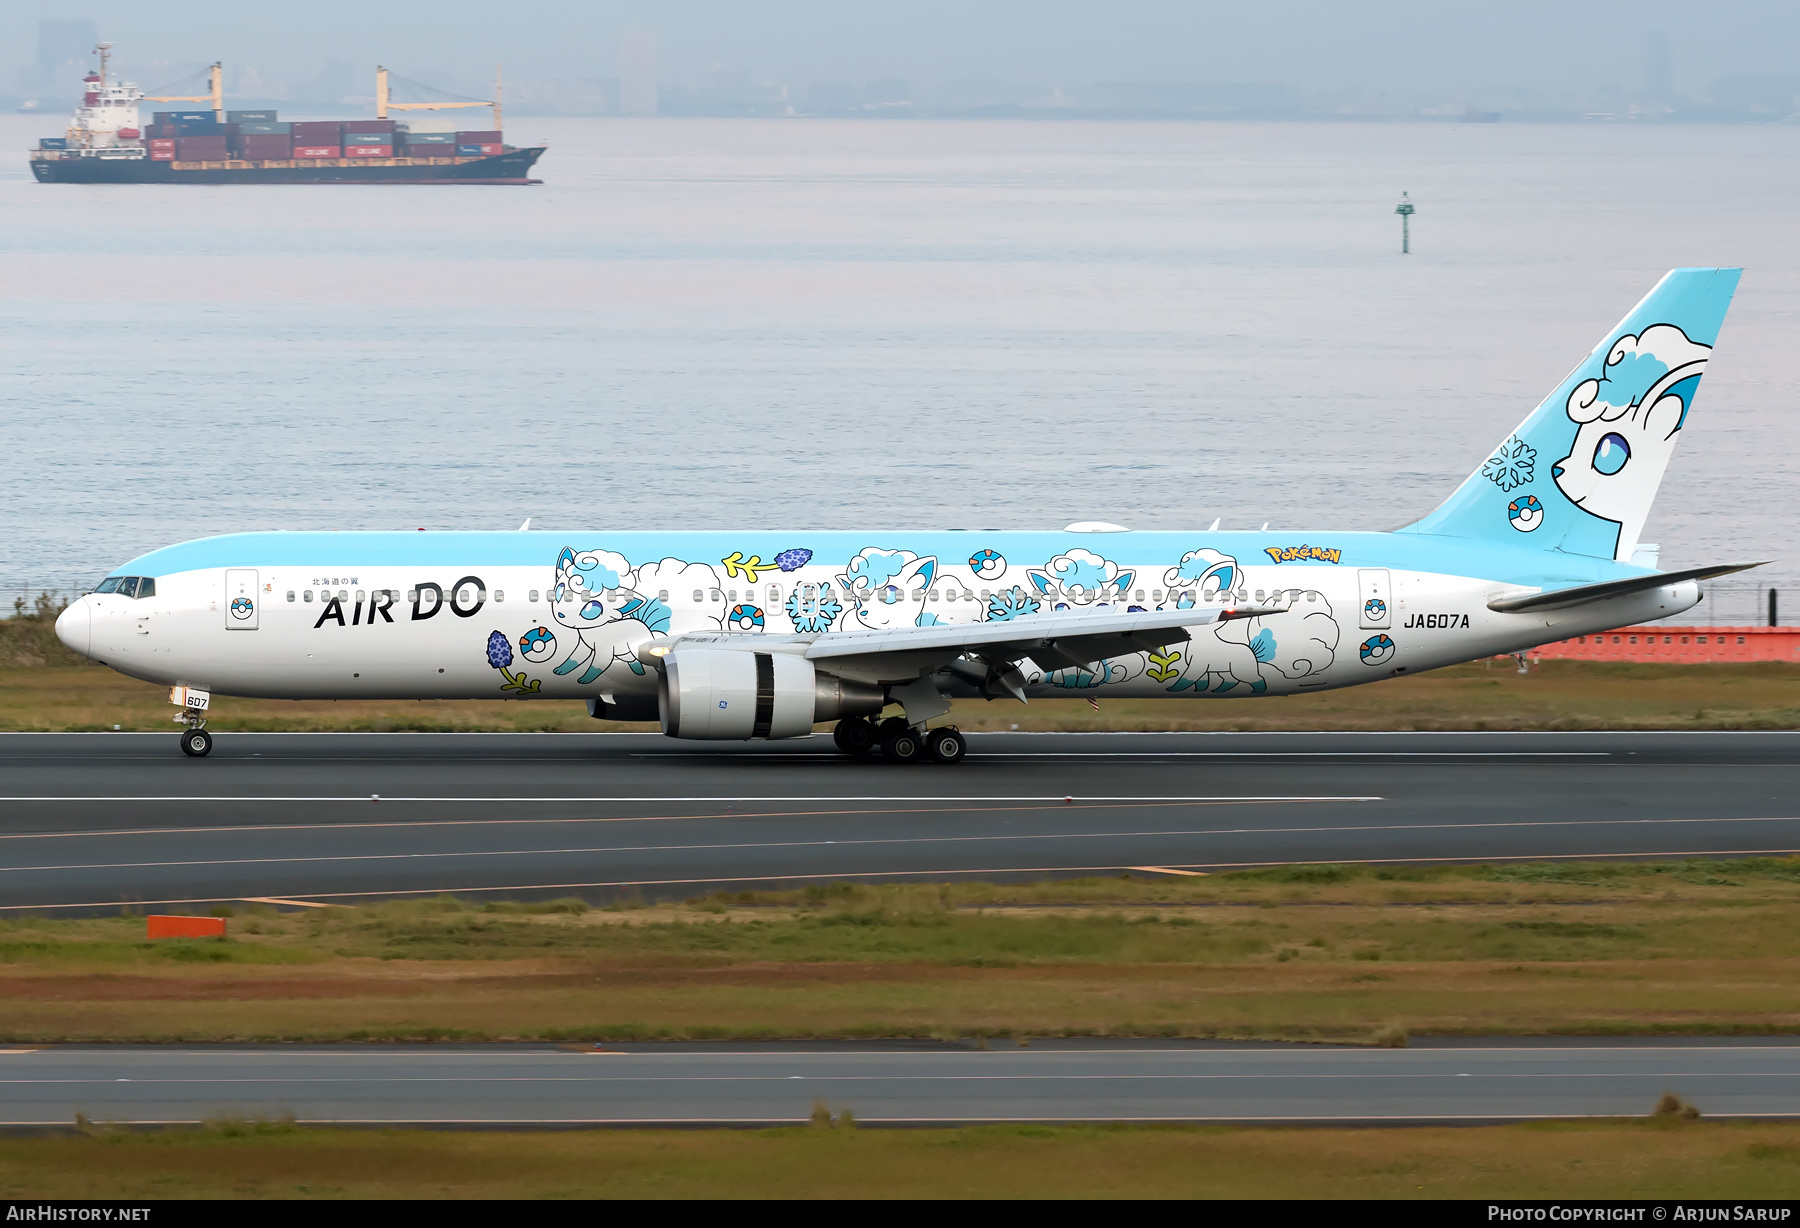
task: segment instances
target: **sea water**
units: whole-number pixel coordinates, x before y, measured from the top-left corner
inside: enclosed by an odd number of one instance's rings
[[[1668,567],[1768,558],[1760,583],[1796,584],[1796,313],[1800,308],[1800,128],[1789,126],[1321,124],[513,119],[509,140],[548,144],[539,187],[49,186],[32,181],[22,152],[56,117],[0,117],[0,308],[0,452],[6,463],[0,590],[84,587],[142,550],[201,535],[256,529],[517,528],[528,516],[547,547],[598,545],[609,528],[866,528],[873,546],[901,527],[1028,528],[1099,519],[1142,528],[1263,527],[1274,544],[1328,544],[1333,531],[1402,526],[1444,498],[1670,266],[1741,264],[1747,271],[1646,532]],[[1393,209],[1403,189],[1418,206],[1407,256]]]

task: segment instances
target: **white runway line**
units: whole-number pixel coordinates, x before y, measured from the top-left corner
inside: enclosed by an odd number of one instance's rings
[[[817,794],[748,796],[743,795],[567,796],[477,796],[381,795],[377,801],[368,794],[348,795],[28,795],[0,796],[0,803],[140,803],[155,802],[280,803],[331,802],[376,805],[399,803],[515,804],[532,802],[562,804],[764,803],[823,802],[945,802],[968,803],[1003,802],[1096,802],[1219,803],[1368,802],[1386,800],[1376,795],[1256,795],[1232,796],[1174,795],[925,795],[834,795]]]

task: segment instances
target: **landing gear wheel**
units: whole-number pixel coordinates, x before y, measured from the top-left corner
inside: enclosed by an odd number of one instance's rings
[[[898,729],[885,729],[882,744],[883,757],[888,761],[901,764],[918,762],[925,753],[924,741],[918,733],[902,722]]]
[[[958,764],[966,757],[966,742],[961,732],[953,727],[944,727],[929,731],[925,736],[925,748],[931,759],[939,764]]]
[[[192,757],[204,757],[210,753],[213,743],[213,738],[205,729],[191,729],[181,733],[181,748],[186,755]]]
[[[840,751],[850,755],[862,755],[870,753],[877,744],[877,730],[866,718],[853,717],[838,721],[833,732],[834,742]]]

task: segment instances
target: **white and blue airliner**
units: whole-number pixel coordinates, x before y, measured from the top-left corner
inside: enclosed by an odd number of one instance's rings
[[[712,740],[796,738],[829,721],[842,751],[899,761],[959,762],[965,739],[942,719],[955,699],[1087,696],[1247,699],[1347,687],[1675,614],[1699,601],[1699,581],[1756,564],[1722,564],[1661,573],[1639,537],[1740,277],[1736,269],[1672,270],[1433,513],[1395,532],[1135,532],[1096,522],[1050,531],[847,530],[672,532],[262,532],[210,537],[156,550],[122,565],[62,614],[56,630],[70,648],[131,676],[170,686],[186,754],[210,752],[206,715],[213,694],[284,698],[584,699],[596,718],[659,722],[669,737]]]

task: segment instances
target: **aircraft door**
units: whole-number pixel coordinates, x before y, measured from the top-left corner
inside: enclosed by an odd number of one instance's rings
[[[1360,609],[1360,626],[1364,629],[1388,629],[1391,625],[1392,596],[1389,569],[1358,569]]]
[[[226,603],[226,629],[257,629],[259,622],[259,610],[258,571],[254,569],[228,569],[225,573]]]

